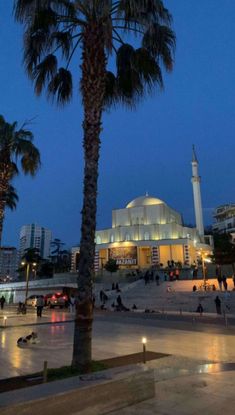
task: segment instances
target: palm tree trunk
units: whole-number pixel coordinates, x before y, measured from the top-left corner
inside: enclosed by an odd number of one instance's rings
[[[83,200],[81,233],[79,271],[78,274],[78,300],[76,310],[72,366],[86,372],[90,370],[91,362],[93,308],[92,297],[92,282],[94,274],[95,239],[96,221],[98,168],[100,141],[100,137],[102,122],[103,101],[105,90],[105,79],[106,59],[105,55],[102,29],[94,22],[91,23],[84,33],[83,55],[81,88],[82,90],[84,110],[84,120],[83,124],[84,134],[84,139],[83,143],[85,164],[84,169],[84,177]]]
[[[2,207],[3,203],[0,203],[0,248],[2,244],[2,233],[3,229],[4,213],[4,207],[3,205]]]
[[[5,197],[7,196],[5,196],[9,186],[8,183],[8,182],[5,178],[5,176],[2,172],[0,175],[0,248],[2,244],[2,237],[3,225],[5,209],[6,202]]]

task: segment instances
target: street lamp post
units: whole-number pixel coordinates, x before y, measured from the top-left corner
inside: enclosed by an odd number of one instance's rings
[[[27,263],[26,270],[26,283],[25,298],[25,306],[27,302],[28,293],[29,285],[29,277],[30,267],[30,263]]]
[[[202,264],[203,280],[204,291],[205,289],[206,291],[206,274],[205,263],[205,259],[203,253],[201,254]]]
[[[207,278],[206,273],[206,267],[205,263],[209,263],[211,262],[210,258],[207,257],[208,253],[203,253],[201,249],[200,255],[201,255],[202,268],[203,278],[203,283],[204,289],[206,292],[206,287],[207,281],[206,283]]]
[[[25,297],[25,306],[27,305],[27,301],[29,288],[29,281],[30,265],[32,264],[35,268],[36,264],[37,263],[33,262],[34,263],[23,261],[21,263],[22,266],[26,265],[26,280]]]

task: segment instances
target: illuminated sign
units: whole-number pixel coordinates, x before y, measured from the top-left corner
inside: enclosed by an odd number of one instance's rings
[[[109,251],[109,258],[116,260],[117,265],[136,265],[137,263],[137,247],[131,247],[133,246],[129,247],[122,247],[110,248]]]

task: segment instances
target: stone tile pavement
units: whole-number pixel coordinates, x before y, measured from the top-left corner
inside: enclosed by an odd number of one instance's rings
[[[155,398],[151,399],[130,407],[122,409],[121,415],[202,415],[221,415],[226,412],[226,415],[234,415],[235,409],[235,396],[234,392],[235,378],[235,371],[228,372],[202,374],[189,375],[156,382],[155,390],[156,394]],[[109,415],[119,415],[121,411],[114,411]]]

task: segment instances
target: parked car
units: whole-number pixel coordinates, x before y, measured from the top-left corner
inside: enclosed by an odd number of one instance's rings
[[[61,308],[69,306],[68,305],[68,297],[66,294],[58,292],[59,293],[47,294],[45,297],[45,304],[49,306],[50,308],[59,307]]]
[[[42,297],[39,295],[32,295],[28,297],[26,301],[26,305],[35,307],[37,302],[37,298]]]

